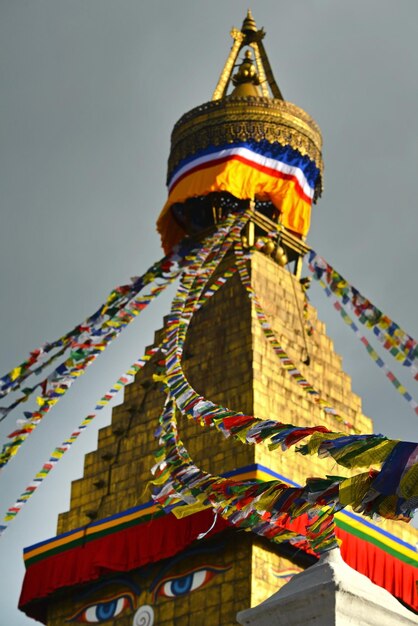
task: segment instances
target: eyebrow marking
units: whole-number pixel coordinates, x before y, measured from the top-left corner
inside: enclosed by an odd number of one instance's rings
[[[141,592],[141,589],[132,581],[126,578],[118,577],[97,583],[92,588],[80,593],[76,597],[76,601],[80,601],[84,600],[89,597],[98,592],[98,591],[116,584],[118,584],[130,589],[132,592],[138,596]]]
[[[169,563],[162,567],[155,576],[150,585],[149,590],[151,592],[153,592],[156,586],[161,580],[166,572],[171,569],[174,565],[185,560],[190,557],[196,555],[212,553],[218,553],[225,548],[226,545],[224,541],[214,546],[198,546],[186,551],[179,554],[172,559],[171,559]]]

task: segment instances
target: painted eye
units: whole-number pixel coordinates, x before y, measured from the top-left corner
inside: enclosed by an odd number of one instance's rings
[[[215,576],[226,571],[231,567],[212,567],[205,567],[190,571],[184,574],[173,577],[163,579],[154,593],[154,601],[158,596],[167,597],[177,597],[185,595],[199,588],[204,586]]]
[[[273,570],[273,574],[274,576],[283,580],[286,582],[289,582],[293,576],[301,572],[299,570],[295,568],[287,568],[289,569]]]
[[[207,570],[202,570],[167,581],[160,588],[160,595],[168,597],[175,597],[186,594],[202,586],[212,578],[213,574]]]
[[[66,620],[67,622],[72,621],[82,623],[103,623],[120,615],[127,609],[133,610],[133,602],[131,597],[127,595],[111,598],[85,607],[80,611]]]

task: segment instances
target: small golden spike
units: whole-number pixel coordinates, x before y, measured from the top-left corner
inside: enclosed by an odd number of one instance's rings
[[[246,18],[244,20],[241,31],[246,34],[252,33],[256,33],[257,29],[256,24],[250,9],[248,9]]]

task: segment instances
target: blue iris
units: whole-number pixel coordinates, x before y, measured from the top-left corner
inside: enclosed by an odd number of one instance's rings
[[[175,595],[181,595],[185,594],[189,592],[192,586],[193,578],[193,574],[189,574],[183,577],[173,580],[171,584],[171,592]]]
[[[97,604],[96,615],[97,619],[104,621],[109,619],[113,617],[116,611],[118,599],[115,600],[112,600],[108,602],[105,602]]]

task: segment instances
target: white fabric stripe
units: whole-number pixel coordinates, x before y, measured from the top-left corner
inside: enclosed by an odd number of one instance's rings
[[[279,172],[291,175],[297,179],[304,193],[312,199],[314,194],[314,190],[309,184],[302,170],[298,167],[292,166],[277,160],[258,154],[247,148],[240,147],[224,149],[217,152],[194,159],[182,167],[174,176],[169,186],[169,193],[179,178],[189,171],[197,166],[209,163],[214,160],[225,157],[238,155],[261,166],[267,167]]]

